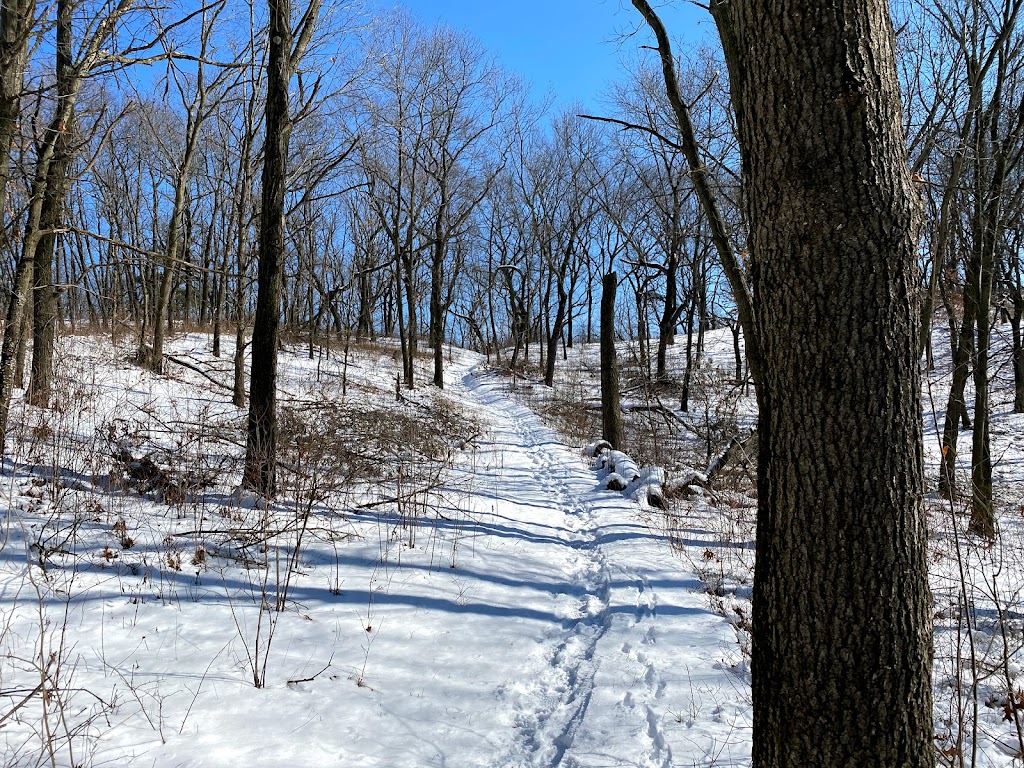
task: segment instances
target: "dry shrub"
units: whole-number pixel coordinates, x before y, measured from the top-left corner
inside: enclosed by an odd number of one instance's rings
[[[384,405],[344,404],[329,401],[282,407],[279,418],[280,442],[285,469],[301,467],[306,474],[316,471],[325,487],[339,488],[390,479],[397,463],[407,466],[447,464],[454,448],[480,431],[477,424],[445,399],[437,397],[429,407],[409,403]]]

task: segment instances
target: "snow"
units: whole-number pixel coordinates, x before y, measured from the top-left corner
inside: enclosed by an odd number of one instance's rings
[[[673,551],[663,525],[626,494],[607,491],[582,451],[567,446],[509,393],[506,380],[481,368],[477,356],[456,352],[448,370],[447,398],[476,416],[481,434],[463,442],[442,482],[415,510],[351,502],[395,494],[393,488],[370,489],[342,507],[325,498],[294,562],[287,556],[300,531],[296,524],[275,541],[233,547],[213,532],[248,525],[263,516],[299,521],[301,509],[283,502],[266,505],[226,484],[190,492],[189,501],[169,505],[131,489],[106,491],[102,462],[76,450],[83,444],[102,444],[106,430],[152,433],[152,423],[209,423],[224,443],[204,446],[210,453],[239,451],[226,437],[245,417],[188,372],[157,379],[76,339],[88,352],[81,365],[102,372],[67,371],[68,378],[87,383],[77,399],[91,409],[50,423],[56,447],[27,447],[5,479],[5,544],[0,555],[2,716],[23,696],[29,701],[0,727],[6,765],[48,762],[42,744],[54,743],[56,765],[234,766],[333,765],[360,766],[604,766],[740,765],[749,760],[750,693],[735,626],[712,608],[700,577]],[[307,380],[316,364],[289,354],[283,357],[283,388],[300,400],[316,387]],[[386,390],[393,384],[393,362],[385,355],[348,372]],[[56,474],[76,477],[76,484],[50,482],[42,468],[61,451],[76,465]],[[59,701],[30,696],[42,668],[61,691]],[[203,360],[203,338],[184,337],[174,349]],[[33,548],[43,530],[64,530],[64,540],[47,540],[45,557]],[[285,581],[288,589],[285,611],[272,610]],[[270,546],[270,568],[259,568],[261,548]],[[47,416],[30,410],[21,414],[27,425]]]
[[[246,412],[229,405],[229,390],[180,365],[157,377],[127,361],[127,348],[100,338],[66,337],[59,358],[58,407],[45,412],[16,401],[0,489],[0,749],[3,765],[206,767],[253,765],[606,767],[749,766],[751,735],[749,660],[755,505],[749,478],[711,484],[695,465],[732,423],[749,430],[754,406],[714,365],[731,365],[731,336],[713,331],[691,414],[675,413],[676,441],[660,444],[665,469],[584,437],[574,446],[539,419],[553,393],[492,372],[475,354],[451,351],[444,391],[422,386],[395,401],[396,354],[386,342],[354,348],[350,360],[285,350],[280,359],[283,422],[299,424],[304,450],[285,457],[290,485],[277,502],[238,490]],[[1005,340],[997,336],[992,427],[1000,537],[991,547],[967,534],[967,502],[927,497],[935,615],[935,733],[940,765],[1018,766],[1021,745],[1016,724],[1024,705],[1024,418],[1009,407]],[[926,469],[935,477],[949,360],[926,378]],[[207,336],[192,334],[175,338],[171,352],[227,386],[232,361],[211,358]],[[583,397],[592,391],[596,351],[575,349],[556,371]],[[125,476],[129,464],[147,473],[146,457],[173,476],[174,491]],[[962,433],[959,472],[966,472],[971,435]],[[443,435],[424,416],[442,420]],[[668,496],[667,511],[650,502]]]

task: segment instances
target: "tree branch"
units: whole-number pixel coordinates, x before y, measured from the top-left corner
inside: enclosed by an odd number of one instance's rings
[[[701,160],[689,110],[680,93],[670,41],[665,27],[647,0],[631,0],[632,4],[642,15],[655,35],[667,96],[672,107],[681,136],[681,149],[690,168],[693,184],[712,230],[712,240],[723,269],[730,284],[747,341],[747,356],[755,383],[761,381],[763,368],[760,350],[760,337],[752,294],[736,251],[733,246],[714,191],[709,180],[709,171]]]

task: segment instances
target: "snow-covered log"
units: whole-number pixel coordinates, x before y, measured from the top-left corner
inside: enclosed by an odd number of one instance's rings
[[[654,466],[639,468],[635,461],[624,452],[612,449],[606,441],[599,441],[592,444],[585,449],[586,454],[594,457],[594,466],[597,471],[603,487],[609,490],[623,492],[640,503],[664,510],[668,505],[663,486],[667,480],[667,473],[663,468]]]
[[[627,481],[631,482],[641,475],[637,464],[624,452],[616,450],[612,450],[608,452],[609,460],[609,466],[612,471],[624,477]]]
[[[628,488],[629,484],[626,479],[619,474],[611,471],[604,479],[603,482],[604,487],[613,491],[624,491]]]

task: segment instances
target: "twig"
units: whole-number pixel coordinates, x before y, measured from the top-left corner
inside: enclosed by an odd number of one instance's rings
[[[328,669],[329,669],[333,660],[333,653],[327,665],[318,672],[310,677],[297,679],[289,679],[286,684],[290,685],[313,681]]]
[[[42,682],[34,688],[34,689],[9,711],[0,718],[0,725],[2,723],[14,715],[17,711],[31,700],[36,694],[40,693],[43,687]]]
[[[217,659],[231,643],[230,640],[210,661],[200,679],[199,684],[195,692],[183,719],[179,731],[180,736],[183,732],[185,724],[202,688],[204,682],[212,666]]]
[[[441,486],[438,484],[434,484],[408,492],[399,496],[390,496],[379,500],[358,505],[354,507],[354,511],[366,510],[392,503],[397,503],[414,498],[419,495],[436,489]]]

